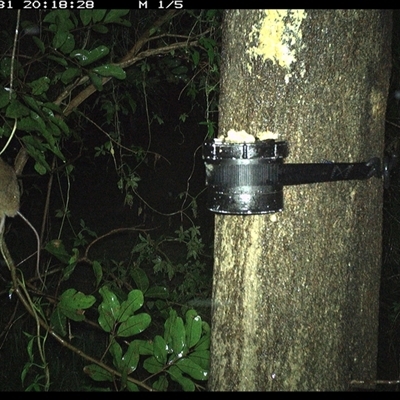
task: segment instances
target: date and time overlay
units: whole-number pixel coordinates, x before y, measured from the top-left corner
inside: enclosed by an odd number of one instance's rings
[[[93,0],[0,0],[0,10],[5,9],[22,9],[20,10],[28,9],[57,10],[62,9],[75,10],[73,9],[83,10],[100,8],[104,8],[104,2]],[[138,0],[130,3],[130,9],[183,9],[184,7],[183,0]]]

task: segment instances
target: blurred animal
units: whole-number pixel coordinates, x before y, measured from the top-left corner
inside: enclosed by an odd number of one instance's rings
[[[33,231],[37,240],[37,263],[36,268],[38,276],[41,280],[39,265],[40,249],[40,241],[39,236],[35,228],[19,210],[20,206],[20,192],[17,177],[14,169],[3,160],[0,157],[0,239],[2,242],[4,231],[6,217],[12,217],[19,215],[28,225]]]

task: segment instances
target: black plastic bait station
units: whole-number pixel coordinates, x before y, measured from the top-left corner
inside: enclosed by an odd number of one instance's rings
[[[398,160],[396,156],[385,157],[381,168],[380,158],[371,158],[368,162],[354,163],[336,163],[284,164],[284,159],[288,154],[288,146],[286,141],[276,141],[272,139],[256,141],[252,143],[233,143],[217,140],[203,143],[203,155],[206,171],[206,184],[208,188],[207,208],[214,213],[251,215],[249,214],[264,214],[278,212],[283,210],[283,186],[345,180],[363,180],[373,177],[384,178],[385,189],[389,186],[389,180],[390,172]]]

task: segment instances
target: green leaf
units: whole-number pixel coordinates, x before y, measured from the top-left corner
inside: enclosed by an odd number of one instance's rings
[[[60,301],[58,306],[62,313],[68,318],[74,321],[83,321],[85,318],[83,310],[89,308],[94,304],[96,300],[94,296],[90,295],[86,295],[82,292],[78,292],[72,288],[65,291],[60,297]]]
[[[120,337],[127,337],[132,336],[138,334],[142,332],[150,325],[151,321],[151,316],[146,313],[142,313],[129,317],[126,321],[122,322],[118,329],[117,334]]]
[[[103,25],[97,24],[99,25],[94,25],[92,28],[93,31],[103,34],[105,34],[109,32],[109,29],[104,25]]]
[[[103,299],[102,303],[98,306],[99,316],[98,321],[103,330],[107,332],[111,332],[117,320],[117,318],[120,312],[120,305],[119,301],[114,293],[109,290],[106,286],[104,286],[98,290]]]
[[[152,341],[146,340],[137,340],[137,339],[132,342],[133,343],[135,343],[135,345],[139,354],[142,355],[153,355],[154,351],[154,345]]]
[[[154,356],[157,360],[158,362],[162,364],[166,364],[167,360],[168,351],[168,347],[163,337],[156,335],[154,339],[154,345],[153,343],[154,352]]]
[[[166,299],[169,297],[169,293],[167,288],[162,286],[153,286],[148,289],[145,294],[147,298],[148,297],[153,298]]]
[[[192,53],[192,60],[194,65],[197,66],[200,60],[200,53],[196,50],[195,49]]]
[[[143,291],[141,292],[146,292],[149,286],[149,280],[146,273],[145,273],[143,269],[136,267],[131,272],[131,276],[139,290]]]
[[[182,389],[187,392],[195,390],[195,386],[194,382],[190,379],[182,375],[182,372],[177,366],[173,365],[168,369],[168,372],[173,380],[177,382],[181,385]]]
[[[51,55],[47,57],[48,59],[52,60],[65,67],[69,66],[68,65],[68,62],[63,58]]]
[[[69,54],[75,47],[75,40],[73,34],[72,34],[69,32],[68,31],[67,36],[64,42],[60,48],[60,51],[65,54]]]
[[[41,175],[45,175],[46,173],[50,168],[46,168],[46,167],[43,163],[36,161],[34,165],[34,168],[36,172],[37,172]]]
[[[90,71],[89,70],[88,75],[92,83],[98,91],[102,91],[103,90],[102,79],[99,75]]]
[[[9,91],[5,90],[4,88],[0,88],[0,108],[2,108],[9,104],[10,100],[10,98]]]
[[[210,361],[210,351],[208,350],[203,350],[199,351],[195,351],[188,356],[188,358],[198,365],[203,369],[209,371]]]
[[[128,9],[113,9],[111,10],[110,10],[104,19],[103,23],[121,23],[121,19],[120,17],[124,16],[129,13],[130,10]]]
[[[104,17],[107,11],[106,9],[96,9],[98,10],[93,10],[93,13],[92,18],[94,23],[100,22]]]
[[[46,53],[45,52],[45,46],[43,42],[36,36],[32,36],[32,38],[34,42],[37,46],[42,54]]]
[[[134,314],[134,312],[141,308],[143,306],[144,300],[143,293],[139,290],[131,290],[128,295],[128,299],[122,303],[120,309],[120,313],[118,316],[117,321],[120,322],[125,322],[128,318]]]
[[[44,76],[28,84],[29,87],[31,87],[33,96],[34,95],[40,95],[46,92],[49,88],[50,78]]]
[[[202,324],[203,335],[195,347],[196,351],[207,350],[210,348],[210,341],[211,331],[210,327],[207,322],[203,321]]]
[[[29,109],[17,100],[12,100],[8,107],[7,107],[5,115],[9,118],[18,118],[26,116],[30,114],[30,113]]]
[[[153,356],[148,358],[143,362],[143,368],[147,371],[152,374],[156,374],[160,372],[164,369],[164,364],[159,363],[155,357]]]
[[[172,351],[176,355],[181,355],[183,352],[186,346],[185,338],[186,334],[184,324],[182,318],[178,317],[175,310],[170,310],[170,315],[166,321],[164,325],[165,326],[164,333],[164,338],[168,346]]]
[[[128,391],[133,392],[137,392],[139,391],[139,387],[134,383],[130,381],[128,381],[126,382],[126,386],[128,390]]]
[[[118,342],[117,342],[114,340],[110,346],[109,349],[111,356],[112,354],[113,359],[113,363],[115,367],[119,370],[123,369],[122,368],[122,349]]]
[[[60,240],[52,240],[46,244],[45,249],[47,251],[54,256],[63,263],[67,264],[70,258],[70,256],[66,250],[64,245],[62,241]]]
[[[202,322],[201,318],[194,309],[186,311],[186,324],[185,328],[186,332],[186,341],[188,348],[195,346],[199,341],[202,334]]]
[[[66,336],[67,332],[66,328],[67,318],[60,310],[59,308],[56,308],[52,314],[50,318],[50,324],[51,326],[54,331],[62,336]]]
[[[96,364],[90,364],[92,365],[85,366],[83,370],[89,377],[95,381],[106,381],[113,382],[113,376],[112,374]]]
[[[67,10],[53,10],[46,14],[44,19],[42,20],[45,22],[52,23],[56,23],[57,21],[69,18],[70,12]]]
[[[161,375],[158,379],[158,380],[153,383],[152,388],[157,391],[160,392],[166,392],[168,388],[168,380],[166,376],[165,375]]]
[[[84,26],[87,26],[90,22],[92,19],[92,15],[94,10],[89,9],[85,10],[80,10],[79,12],[80,18]]]
[[[81,75],[81,70],[78,68],[72,67],[68,67],[61,75],[61,80],[64,84],[68,84],[69,83],[75,78]]]
[[[48,109],[52,110],[52,111],[61,115],[62,115],[63,112],[61,108],[57,105],[51,102],[47,102],[43,104],[43,109],[47,108]]]
[[[97,260],[93,261],[92,267],[96,280],[96,287],[99,285],[103,277],[103,271],[101,265]]]
[[[29,117],[27,117],[20,119],[18,122],[18,129],[28,132],[37,130],[37,124],[35,120],[33,118]]]
[[[108,64],[93,69],[93,71],[99,74],[99,75],[109,77],[109,76],[114,77],[121,80],[126,78],[126,72],[120,67],[116,65]]]
[[[187,374],[193,378],[194,379],[203,381],[208,379],[208,376],[209,372],[201,367],[189,358],[183,358],[179,360],[174,364],[174,365],[178,367],[181,371]]]
[[[49,117],[50,121],[63,131],[63,133],[68,134],[69,132],[69,128],[68,126],[62,119],[55,116],[53,117]]]
[[[66,30],[58,30],[53,38],[52,43],[53,48],[58,49],[65,43],[68,37],[69,32]]]
[[[122,365],[127,374],[128,375],[134,371],[136,370],[139,360],[139,353],[137,347],[137,343],[133,342],[131,342],[128,347],[127,351],[126,352],[122,358]]]
[[[105,46],[102,45],[90,51],[82,49],[83,50],[76,50],[71,52],[70,57],[75,58],[77,58],[79,62],[82,66],[85,66],[90,64],[106,56],[109,52],[109,48]]]

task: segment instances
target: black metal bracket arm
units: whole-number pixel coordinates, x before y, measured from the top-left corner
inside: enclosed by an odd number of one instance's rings
[[[379,158],[375,157],[366,162],[352,163],[333,163],[329,162],[306,164],[283,164],[284,159],[288,154],[288,142],[271,140],[257,141],[253,143],[228,143],[215,140],[216,141],[203,143],[203,157],[206,169],[206,184],[208,188],[207,206],[212,212],[230,214],[260,214],[271,213],[283,210],[283,186],[347,180],[364,180],[373,177],[383,178],[385,188],[389,187],[390,173],[398,161],[396,156],[385,157],[382,166]]]

